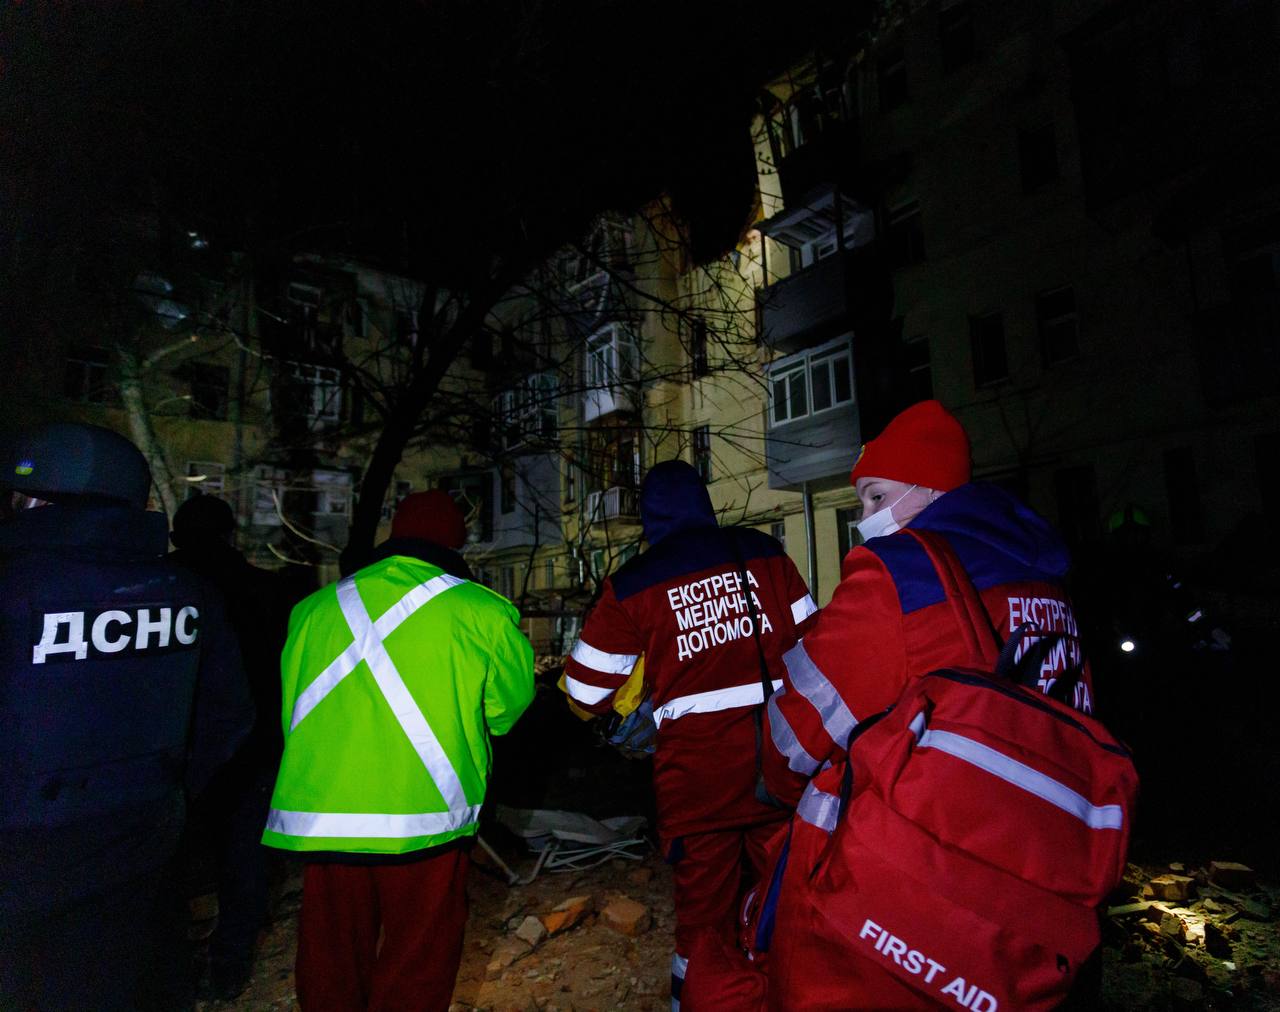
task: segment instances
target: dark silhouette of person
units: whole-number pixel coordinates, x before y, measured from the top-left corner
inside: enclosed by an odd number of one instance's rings
[[[193,805],[189,853],[206,847],[215,867],[219,920],[210,940],[208,996],[226,1000],[241,994],[251,978],[256,938],[268,915],[271,879],[277,859],[259,842],[283,745],[281,725],[280,653],[285,640],[289,613],[296,596],[281,575],[253,566],[233,544],[236,528],[234,513],[228,503],[211,495],[198,495],[185,501],[175,513],[170,538],[176,548],[168,560],[207,578],[223,595],[228,618],[238,640],[257,715],[249,738]]]

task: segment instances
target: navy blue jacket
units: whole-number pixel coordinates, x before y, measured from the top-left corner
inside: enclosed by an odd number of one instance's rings
[[[184,793],[198,793],[241,742],[253,724],[253,708],[235,639],[225,620],[217,591],[206,580],[163,560],[167,532],[163,516],[122,506],[56,504],[25,511],[0,526],[0,860],[8,879],[0,893],[0,912],[12,915],[48,908],[159,868],[172,852],[183,818]]]

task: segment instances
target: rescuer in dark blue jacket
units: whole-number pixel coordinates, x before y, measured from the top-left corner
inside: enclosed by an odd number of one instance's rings
[[[248,732],[254,716],[239,653],[212,586],[163,560],[168,529],[163,515],[145,510],[151,479],[145,459],[127,439],[98,426],[62,423],[18,439],[0,462],[8,515],[0,525],[0,868],[0,1008],[116,1010],[133,1007],[134,989],[151,955],[150,922],[161,872],[175,848],[184,819],[185,795],[199,792]]]

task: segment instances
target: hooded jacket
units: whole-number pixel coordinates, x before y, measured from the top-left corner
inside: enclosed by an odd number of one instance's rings
[[[719,528],[705,486],[690,465],[672,461],[653,467],[641,491],[640,512],[648,548],[605,581],[603,591],[566,663],[566,689],[576,704],[594,713],[605,713],[642,653],[658,732],[654,771],[660,833],[665,841],[690,833],[768,821],[779,813],[755,800],[756,740],[754,712],[764,698],[751,606],[760,617],[760,644],[774,678],[781,669],[780,656],[796,642],[801,626],[817,610],[797,570],[775,539],[751,528]],[[749,608],[740,572],[744,567],[752,597]]]
[[[845,749],[854,726],[893,703],[909,679],[933,670],[966,663],[967,655],[940,581],[922,545],[901,530],[853,549],[843,562],[841,583],[811,630],[785,657],[784,688],[769,701],[765,775],[770,791],[781,800],[795,802],[808,779],[826,762]],[[909,523],[912,528],[940,533],[955,553],[978,592],[1001,641],[1026,620],[1062,637],[1041,666],[1040,688],[1046,692],[1057,677],[1079,663],[1085,666],[1072,703],[1083,712],[1092,711],[1092,681],[1084,659],[1076,620],[1064,583],[1070,560],[1064,544],[1048,523],[998,486],[970,482],[944,494]]]

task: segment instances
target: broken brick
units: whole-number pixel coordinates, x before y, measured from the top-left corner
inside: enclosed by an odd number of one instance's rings
[[[1184,902],[1190,899],[1195,893],[1195,880],[1185,875],[1167,874],[1152,879],[1149,884],[1154,898],[1172,902]]]
[[[583,895],[569,898],[559,904],[548,914],[543,916],[541,920],[550,936],[569,929],[583,920],[595,908],[591,895]]]
[[[1209,877],[1212,882],[1224,888],[1231,889],[1245,889],[1253,887],[1256,881],[1256,874],[1253,869],[1241,863],[1212,861],[1209,867]]]
[[[619,897],[609,903],[601,912],[601,917],[610,928],[628,937],[635,937],[645,932],[649,928],[651,921],[650,913],[647,907],[627,897]]]

